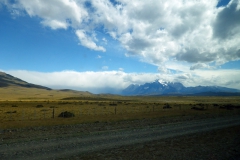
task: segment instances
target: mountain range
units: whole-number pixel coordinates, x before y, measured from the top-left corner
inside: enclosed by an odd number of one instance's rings
[[[165,82],[158,80],[153,81],[155,82],[150,83],[146,83],[142,85],[134,84],[133,84],[129,86],[125,89],[122,92],[123,95],[213,95],[215,96],[220,95],[224,96],[225,95],[240,95],[240,90],[230,88],[215,86],[202,86],[190,87],[186,87],[182,84],[178,82]]]

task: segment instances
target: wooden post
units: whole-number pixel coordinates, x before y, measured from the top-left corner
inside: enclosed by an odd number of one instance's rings
[[[36,114],[36,110],[34,110],[34,118],[32,119],[37,119],[36,116],[37,118]]]
[[[54,115],[55,111],[53,107],[52,116],[53,120],[54,119]]]
[[[116,114],[117,111],[116,110],[116,105],[115,108],[115,116]]]

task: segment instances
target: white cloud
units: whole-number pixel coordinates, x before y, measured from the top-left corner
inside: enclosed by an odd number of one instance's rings
[[[119,68],[118,70],[123,72],[125,70],[123,68]]]
[[[62,22],[57,20],[43,20],[41,23],[46,26],[50,26],[51,28],[55,30],[56,29],[61,29],[59,28],[66,29],[68,28],[68,24],[66,22]]]
[[[19,70],[6,71],[2,71],[10,74],[28,82],[45,86],[57,89],[72,89],[86,91],[86,90],[94,93],[107,92],[117,93],[131,84],[143,84],[147,82],[152,82],[158,79],[163,80],[161,81],[180,82],[187,86],[196,86],[200,85],[205,86],[215,85],[228,87],[240,89],[240,70],[203,70],[189,71],[189,73],[179,73],[171,75],[169,74],[145,73],[126,73],[122,71],[112,71],[90,72],[62,71],[60,72],[49,72],[49,73]]]
[[[25,10],[28,15],[41,17],[42,21],[41,24],[55,29],[72,27],[75,30],[81,45],[97,51],[106,51],[105,48],[96,44],[97,40],[95,32],[96,29],[109,35],[114,39],[118,40],[127,51],[129,55],[139,56],[141,60],[158,66],[162,66],[167,62],[174,60],[191,64],[190,66],[196,65],[201,63],[221,65],[227,62],[240,59],[240,23],[239,19],[240,13],[239,7],[240,3],[239,0],[231,0],[229,4],[224,7],[216,8],[218,0],[214,0],[210,1],[206,0],[177,0],[172,0],[164,1],[154,0],[142,1],[134,0],[130,1],[126,0],[118,0],[116,4],[108,0],[85,0],[81,1],[75,0],[44,0],[40,1],[36,0],[20,0],[11,5],[13,9]],[[86,2],[91,4],[90,7],[85,5]],[[105,42],[106,38],[100,38]],[[6,0],[1,1],[6,4]]]
[[[86,34],[84,30],[78,30],[77,29],[76,34],[78,37],[81,45],[82,45],[90,49],[92,49],[97,51],[101,51],[105,52],[107,50],[101,46],[97,46],[95,42],[87,35]]]
[[[212,69],[216,68],[203,63],[198,63],[190,67],[190,70],[203,69]]]
[[[109,67],[108,66],[104,66],[103,65],[102,70],[108,70]]]
[[[102,40],[106,45],[107,43],[108,42],[106,38],[102,38]]]
[[[43,24],[52,28],[56,27],[55,26],[55,24],[51,22],[54,21],[64,24],[63,23],[69,24],[67,25],[77,26],[83,22],[81,21],[87,20],[88,16],[88,12],[86,10],[83,5],[83,3],[79,3],[78,1],[72,0],[50,0],[52,1],[46,0],[40,0],[42,1],[36,0],[30,0],[32,1],[26,0],[18,0],[16,4],[22,9],[26,11],[31,17],[36,16],[37,16],[43,19]],[[51,23],[46,23],[49,22]]]
[[[158,72],[163,73],[170,73],[168,69],[164,66],[159,66],[158,68]]]
[[[99,55],[95,58],[100,59],[103,57]]]
[[[200,81],[197,80],[199,79],[195,79],[196,82],[194,83],[199,83],[199,85],[214,85],[223,86],[227,87],[236,88],[240,89],[240,70],[198,70],[194,72],[196,76],[200,78]]]

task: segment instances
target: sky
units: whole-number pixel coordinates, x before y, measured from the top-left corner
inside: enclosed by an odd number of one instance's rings
[[[131,84],[142,84],[160,79],[161,81],[180,82],[187,86],[220,86],[240,89],[240,0],[166,0],[158,0],[70,0],[0,0],[0,71],[10,74],[31,83],[42,85],[55,89],[71,89],[85,91],[89,91],[93,93],[118,93]]]

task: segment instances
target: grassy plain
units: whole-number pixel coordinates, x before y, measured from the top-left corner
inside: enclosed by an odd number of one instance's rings
[[[13,128],[17,128],[37,126],[61,125],[68,124],[91,123],[139,119],[148,118],[154,118],[184,116],[211,115],[234,114],[239,114],[240,112],[239,105],[240,107],[240,97],[205,97],[183,96],[171,96],[167,97],[155,96],[135,96],[129,97],[113,95],[94,95],[87,92],[65,91],[34,89],[8,87],[6,90],[0,88],[0,129]],[[63,111],[74,113],[75,117],[65,118],[57,117]],[[197,108],[194,111],[193,107]]]

